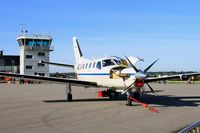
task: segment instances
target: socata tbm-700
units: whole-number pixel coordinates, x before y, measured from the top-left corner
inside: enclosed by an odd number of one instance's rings
[[[149,84],[151,82],[170,79],[187,77],[191,76],[200,75],[200,73],[194,73],[174,75],[162,77],[148,77],[147,71],[158,61],[156,60],[143,71],[135,66],[135,65],[140,59],[136,57],[125,57],[125,59],[120,58],[116,56],[114,56],[92,60],[84,58],[79,45],[76,37],[74,37],[73,42],[75,57],[76,64],[72,65],[56,63],[41,61],[41,63],[45,63],[69,67],[73,68],[76,74],[77,79],[69,79],[63,78],[47,77],[28,75],[5,73],[0,72],[0,76],[11,77],[23,79],[54,82],[68,85],[67,86],[67,100],[72,102],[72,86],[94,87],[98,88],[101,87],[106,88],[106,96],[112,96],[112,95],[120,92],[127,95],[127,105],[131,105],[131,101],[129,97],[131,94],[136,98],[134,99],[139,99],[141,91],[145,83],[154,94],[155,92]]]

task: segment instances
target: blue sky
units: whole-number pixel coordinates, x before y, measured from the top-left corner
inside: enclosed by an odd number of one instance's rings
[[[131,56],[137,56],[144,58],[145,62],[140,63],[137,65],[143,69],[158,58],[160,59],[156,65],[150,71],[168,71],[172,70],[177,71],[185,71],[189,70],[200,71],[200,15],[200,1],[196,0],[188,1],[190,0],[98,0],[23,0],[7,0],[1,1],[0,8],[0,49],[4,50],[5,54],[19,54],[19,49],[16,38],[20,30],[18,25],[23,23],[28,31],[34,33],[48,33],[52,35],[54,40],[52,44],[55,50],[51,54],[51,61],[54,61],[68,63],[74,63],[73,49],[72,44],[72,37],[77,36],[83,52],[84,56],[97,58],[102,56],[117,55],[123,57],[124,55]],[[69,69],[55,67],[51,67],[51,72],[63,72]]]

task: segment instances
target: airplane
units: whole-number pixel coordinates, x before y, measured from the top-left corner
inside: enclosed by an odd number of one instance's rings
[[[130,97],[131,96],[138,100],[141,96],[142,88],[143,90],[145,84],[148,86],[152,93],[155,93],[154,89],[150,86],[150,82],[179,78],[182,80],[189,78],[191,76],[196,76],[200,75],[200,73],[193,73],[173,75],[160,77],[149,77],[148,72],[153,65],[159,60],[157,59],[144,70],[139,69],[134,65],[139,61],[143,60],[138,57],[128,57],[122,58],[115,56],[106,57],[97,59],[88,59],[84,57],[77,39],[76,37],[73,37],[73,43],[75,59],[75,65],[66,64],[58,63],[43,61],[41,59],[40,63],[68,67],[74,69],[77,78],[72,79],[66,78],[47,77],[43,76],[30,75],[22,74],[6,73],[0,72],[0,76],[31,80],[42,81],[46,81],[55,83],[64,84],[68,87],[66,87],[67,97],[67,101],[71,102],[73,98],[72,97],[72,86],[82,86],[86,88],[91,87],[99,88],[102,87],[107,89],[102,92],[101,96],[105,97],[109,97],[111,98],[119,93],[127,95],[126,105],[130,106],[132,105],[132,101]]]

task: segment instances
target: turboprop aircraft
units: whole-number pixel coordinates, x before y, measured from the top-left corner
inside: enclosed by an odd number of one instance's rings
[[[162,77],[149,77],[148,74],[149,69],[158,61],[158,59],[151,64],[144,70],[138,69],[135,64],[142,59],[135,57],[128,57],[122,58],[115,56],[106,57],[93,60],[87,59],[84,57],[80,48],[78,41],[75,36],[73,39],[73,44],[75,56],[75,65],[57,63],[42,61],[39,63],[49,64],[67,67],[71,67],[75,71],[77,79],[58,78],[52,77],[48,77],[28,75],[5,73],[0,72],[0,76],[11,77],[22,79],[53,82],[55,83],[66,84],[67,88],[67,100],[72,102],[72,86],[94,87],[98,88],[101,87],[106,88],[103,96],[112,96],[111,93],[116,94],[120,92],[127,95],[127,105],[131,105],[131,100],[128,96],[133,95],[137,99],[139,99],[142,87],[143,89],[146,83],[152,93],[156,93],[155,92],[149,83],[151,82],[178,78],[183,79],[187,77],[192,76],[200,75],[200,73],[194,73],[174,75]]]

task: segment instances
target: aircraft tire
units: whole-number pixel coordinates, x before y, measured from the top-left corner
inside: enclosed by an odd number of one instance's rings
[[[131,106],[132,104],[132,102],[130,98],[127,98],[126,105],[127,106]]]
[[[67,101],[70,102],[72,101],[72,95],[73,94],[69,93],[67,95]]]

